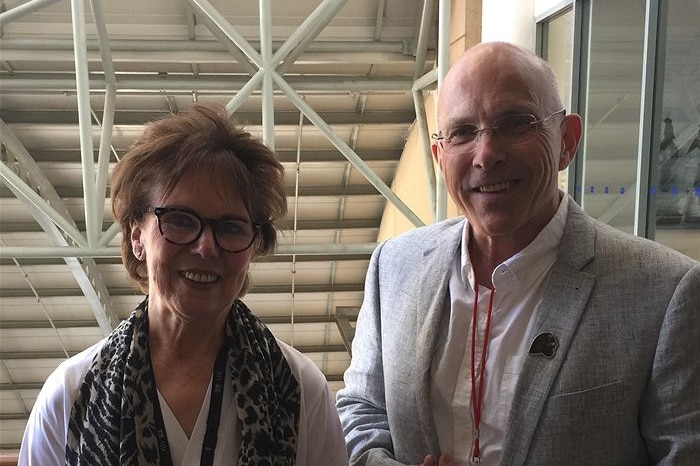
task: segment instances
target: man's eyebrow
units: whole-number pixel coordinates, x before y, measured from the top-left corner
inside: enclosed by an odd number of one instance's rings
[[[531,108],[514,108],[510,107],[508,108],[504,108],[492,113],[488,118],[488,124],[492,123],[494,120],[505,117],[515,115],[532,115],[536,116],[540,113],[538,110]],[[479,125],[478,118],[461,116],[459,116],[454,119],[450,119],[445,125],[438,125],[441,129],[454,127],[468,124]]]
[[[441,127],[446,128],[452,128],[458,126],[470,124],[476,124],[472,118],[463,117],[459,117],[459,118],[454,119],[441,126]]]

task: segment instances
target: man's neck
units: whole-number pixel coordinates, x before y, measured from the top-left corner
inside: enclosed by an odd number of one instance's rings
[[[516,244],[510,244],[506,242],[501,238],[496,239],[489,237],[479,239],[475,238],[471,231],[469,245],[469,256],[478,284],[489,288],[493,288],[492,275],[497,266],[519,252],[524,247],[519,242]]]

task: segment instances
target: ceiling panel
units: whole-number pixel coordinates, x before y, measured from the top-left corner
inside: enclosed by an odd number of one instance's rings
[[[423,0],[271,1],[270,37],[260,37],[259,2],[209,1],[226,22],[218,31],[187,1],[95,0],[104,15],[94,17],[89,2],[85,2],[85,57],[90,91],[76,85],[70,2],[63,0],[8,21],[0,14],[0,113],[3,130],[0,163],[23,178],[26,191],[43,182],[54,191],[39,194],[65,212],[84,235],[86,220],[77,93],[87,92],[93,160],[97,164],[106,99],[105,70],[114,69],[117,87],[110,151],[110,169],[142,131],[146,121],[171,113],[187,111],[195,102],[227,104],[236,99],[234,118],[258,138],[263,136],[263,97],[259,87],[243,99],[238,95],[258,67],[239,52],[244,47],[259,55],[261,41],[271,40],[274,53],[301,27],[299,51],[277,71],[293,92],[291,96],[276,87],[273,94],[274,148],[284,166],[289,212],[279,226],[280,252],[251,264],[252,285],[244,300],[270,327],[276,336],[304,351],[325,374],[333,393],[342,386],[342,375],[350,359],[334,316],[337,308],[361,306],[365,273],[387,201],[366,177],[368,173],[390,186],[409,130],[415,119],[411,88],[413,79],[435,67],[435,14],[431,15],[424,63],[415,63]],[[144,296],[126,275],[119,257],[119,235],[105,238],[101,254],[82,261],[90,266],[87,276],[80,271],[80,263],[62,256],[54,232],[45,233],[40,224],[50,224],[46,210],[30,208],[25,194],[17,198],[4,177],[0,177],[0,442],[0,452],[17,450],[27,416],[44,380],[64,358],[86,348],[106,335],[96,319],[107,311],[123,320]],[[95,307],[80,288],[85,279],[104,284],[107,305]],[[102,234],[112,225],[109,198],[105,200]],[[24,0],[4,0],[6,11],[31,3]],[[342,4],[322,25],[323,9]],[[224,39],[233,31],[245,40],[243,44]],[[357,167],[346,158],[349,150],[363,162]],[[104,24],[108,36],[98,38],[97,24]],[[108,44],[107,55],[101,54],[99,43]]]

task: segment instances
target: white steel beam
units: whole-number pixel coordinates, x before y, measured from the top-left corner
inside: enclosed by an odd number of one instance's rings
[[[87,242],[83,235],[76,227],[68,211],[50,183],[43,175],[29,153],[24,146],[2,119],[0,119],[0,141],[5,146],[7,153],[12,158],[8,160],[9,165],[4,162],[0,163],[0,177],[17,198],[32,209],[36,213],[49,220],[59,227],[77,245],[86,246]]]
[[[262,87],[262,112],[263,134],[263,141],[273,152],[275,148],[274,113],[274,91],[272,78],[268,71],[272,69],[272,27],[271,20],[272,16],[270,0],[259,0],[260,48],[264,73]]]
[[[137,94],[147,92],[174,92],[190,94],[193,89],[200,92],[221,93],[243,88],[250,80],[236,76],[221,77],[212,79],[207,77],[191,78],[170,77],[166,79],[127,75],[118,77],[119,94]],[[336,92],[405,91],[411,90],[413,81],[409,78],[397,76],[369,77],[303,77],[287,77],[286,80],[298,91]],[[0,77],[0,94],[27,92],[48,92],[63,93],[76,88],[76,80],[61,74],[49,74],[41,76],[26,76]],[[100,77],[93,77],[90,81],[91,92],[105,92],[106,82]],[[254,86],[251,92],[257,90]]]
[[[82,237],[63,202],[49,181],[43,174],[26,149],[4,123],[0,120],[2,141],[6,146],[8,156],[12,157],[10,165],[19,171],[19,175],[4,162],[0,162],[0,174],[7,185],[29,209],[35,219],[58,249],[72,248],[78,252],[84,251],[83,247],[74,240],[73,236]],[[106,336],[121,320],[113,311],[109,291],[100,274],[93,259],[76,254],[62,257],[87,300],[102,331]],[[0,256],[13,249],[0,247]],[[30,186],[21,179],[21,174],[32,181]],[[22,246],[20,250],[28,250]],[[32,187],[36,187],[37,193]]]
[[[208,38],[202,38],[195,40],[171,39],[170,40],[116,39],[111,39],[111,50],[115,53],[127,53],[131,56],[139,52],[173,52],[182,53],[185,57],[182,61],[187,62],[191,61],[191,52],[208,53],[206,52],[224,53],[227,49],[220,41]],[[405,53],[403,41],[372,42],[368,41],[334,41],[332,42],[312,42],[305,48],[308,53],[325,53],[334,55],[359,53],[364,55],[371,54],[384,56],[403,57],[404,61],[412,58]],[[29,50],[58,52],[63,51],[72,52],[72,40],[68,39],[19,38],[14,37],[0,39],[3,53],[16,52],[12,57],[28,53]],[[280,59],[288,55],[289,51],[301,43],[304,38],[302,32],[310,34],[312,24],[306,25],[307,22],[323,21],[328,13],[324,10],[315,11],[302,24],[303,28],[299,33],[295,32],[290,36],[291,42],[273,41],[273,49]],[[99,45],[95,39],[87,39],[86,44],[88,51],[95,51],[99,49]],[[256,51],[261,47],[259,41],[247,41]],[[333,1],[340,1],[344,2],[348,0],[326,0],[326,2]],[[285,50],[280,49],[285,46]]]
[[[258,70],[258,72],[254,75],[245,83],[231,100],[226,104],[226,110],[229,115],[233,114],[253,92],[259,89],[264,76],[264,70]]]
[[[76,90],[80,133],[79,137],[80,141],[83,177],[83,186],[86,229],[86,234],[88,245],[93,246],[97,243],[101,227],[98,225],[95,204],[95,172],[92,135],[92,121],[90,101],[89,76],[88,65],[85,44],[86,36],[85,27],[84,0],[71,0],[72,23],[75,60]]]
[[[0,259],[40,259],[63,258],[115,258],[120,257],[121,251],[120,247],[85,248],[68,246],[40,247],[17,247],[8,246],[0,248]],[[350,244],[330,243],[320,244],[298,244],[294,245],[278,244],[274,254],[276,256],[303,255],[307,256],[316,255],[346,255],[371,254],[376,247],[378,243],[354,243]]]
[[[101,126],[101,133],[96,178],[95,193],[93,204],[96,225],[102,225],[104,218],[104,207],[106,199],[106,188],[109,176],[109,166],[114,116],[116,105],[117,84],[108,35],[105,23],[101,0],[90,0],[91,7],[93,14],[93,21],[97,34],[98,42],[102,58],[101,63],[104,71],[106,86],[106,91]]]
[[[438,90],[450,66],[450,42],[451,0],[440,0],[438,10],[438,74]],[[439,171],[436,175],[436,209],[434,215],[435,222],[445,219],[447,215],[447,192],[444,179]]]
[[[6,12],[0,13],[0,28],[21,17],[39,10],[40,9],[59,1],[60,0],[32,0],[30,1],[12,8]]]
[[[277,51],[273,58],[273,65],[282,76],[289,68],[307,49],[320,33],[330,22],[345,4],[348,0],[324,0],[304,21],[292,34]]]
[[[186,0],[199,19],[204,19],[211,26],[210,29],[213,34],[217,31],[223,32],[226,38],[236,45],[239,50],[244,54],[248,62],[253,64],[258,69],[262,68],[263,64],[262,58],[259,54],[242,35],[238,33],[232,25],[206,0]],[[253,69],[251,75],[257,70]]]
[[[312,107],[299,96],[295,91],[283,78],[273,71],[273,77],[278,88],[282,90],[289,100],[293,103],[303,112],[307,119],[313,123],[326,137],[366,179],[410,221],[416,226],[424,226],[423,222],[384,182],[337,134],[335,134],[328,124],[314,111]]]
[[[436,177],[431,148],[431,144],[425,105],[425,95],[423,90],[426,86],[424,72],[429,34],[435,10],[435,0],[424,0],[417,36],[416,53],[416,59],[414,69],[414,82],[412,91],[416,116],[416,127],[419,134],[419,143],[427,181],[428,198],[434,222],[437,220],[437,192]]]

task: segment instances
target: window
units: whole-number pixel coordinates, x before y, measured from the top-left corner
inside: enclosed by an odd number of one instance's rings
[[[567,108],[582,115],[584,124],[582,143],[575,162],[560,179],[562,189],[566,188],[590,215],[621,230],[646,236],[700,260],[700,33],[697,26],[700,10],[698,0],[675,0],[671,2],[656,0],[618,0],[614,1],[576,0],[563,3],[537,21],[537,51],[554,67]],[[649,44],[660,68],[650,83],[644,80],[645,46],[645,37],[650,37]],[[647,3],[652,14],[647,25]]]
[[[652,130],[659,139],[652,139],[654,146],[651,150],[652,175],[649,188],[650,202],[650,235],[657,241],[700,260],[700,30],[697,25],[700,17],[700,3],[696,0],[675,0],[667,3],[665,34],[659,34],[666,39],[659,47],[663,65],[663,82],[656,87],[661,90],[661,103],[653,120],[657,126]]]
[[[572,108],[572,78],[573,12],[570,5],[552,15],[539,24],[538,33],[540,39],[538,49],[539,55],[546,59],[554,70],[559,86],[559,90],[564,106],[568,113],[577,111]],[[559,187],[564,191],[568,191],[568,178],[569,170],[559,173]]]

